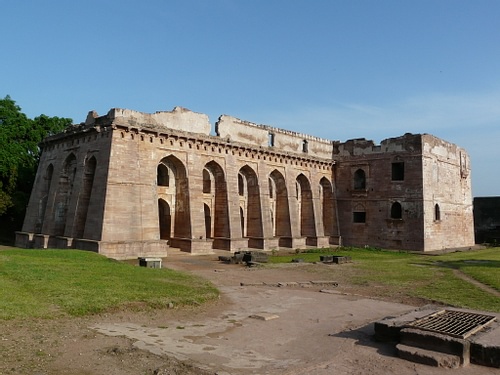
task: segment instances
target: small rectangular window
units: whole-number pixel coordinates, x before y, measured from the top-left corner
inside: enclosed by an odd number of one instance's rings
[[[307,140],[303,140],[302,143],[302,152],[307,153],[308,151],[308,142]]]
[[[396,162],[392,163],[392,181],[403,181],[404,179],[405,170],[404,169],[404,162]]]
[[[270,147],[274,147],[275,143],[275,137],[274,133],[268,133],[268,146]]]
[[[353,212],[353,222],[356,223],[365,223],[366,221],[366,212]]]

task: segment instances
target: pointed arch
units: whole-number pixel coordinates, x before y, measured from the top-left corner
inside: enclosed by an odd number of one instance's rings
[[[335,225],[335,204],[333,192],[333,187],[330,181],[325,177],[320,180],[321,194],[320,198],[321,202],[323,223],[324,235],[327,236],[333,236],[335,233],[334,229]]]
[[[74,232],[73,236],[76,238],[83,238],[84,236],[85,229],[88,211],[91,200],[91,196],[92,192],[97,164],[97,159],[93,156],[86,159],[85,162],[83,178],[82,185],[79,198],[78,205],[75,222]]]
[[[306,237],[311,237],[316,236],[316,232],[314,212],[311,187],[310,182],[304,174],[299,174],[296,180],[298,189],[298,195],[300,210],[300,216],[299,214],[301,236]]]
[[[63,236],[66,228],[67,214],[69,205],[73,191],[73,186],[77,168],[77,160],[75,155],[72,152],[65,160],[59,176],[58,190],[56,194],[54,216],[54,223],[53,234],[56,236]]]
[[[160,198],[158,201],[159,223],[160,233],[160,239],[167,240],[171,240],[171,222],[172,224],[171,216],[171,212],[170,205],[165,200]]]
[[[158,195],[168,205],[168,211],[170,214],[169,222],[166,217],[162,218],[159,210],[159,229],[160,235],[169,232],[171,238],[191,238],[190,209],[190,196],[188,180],[185,166],[175,155],[170,155],[161,159],[157,167]],[[167,207],[164,205],[162,209],[166,211]],[[167,226],[162,229],[162,225]]]
[[[364,170],[363,169],[359,169],[355,171],[353,178],[353,188],[356,190],[362,190],[366,189],[366,175]]]
[[[205,165],[206,169],[214,179],[212,186],[214,187],[214,204],[212,210],[212,216],[214,221],[213,226],[213,237],[228,238],[230,237],[229,217],[228,211],[227,188],[226,180],[223,168],[215,161],[211,161]]]
[[[261,208],[260,191],[257,174],[252,168],[246,165],[241,168],[238,175],[242,179],[241,183],[243,186],[243,196],[240,197],[240,201],[242,205],[243,215],[245,218],[243,231],[242,229],[243,236],[250,237],[263,237],[263,230]]]
[[[291,227],[289,207],[288,194],[285,180],[282,174],[278,170],[274,170],[270,175],[270,178],[275,189],[275,193],[274,198],[270,199],[270,205],[274,220],[273,224],[275,237],[291,237]]]
[[[41,197],[39,201],[37,218],[35,226],[35,233],[41,233],[43,226],[47,205],[48,200],[48,196],[52,182],[54,168],[52,164],[48,164],[47,168],[43,177],[41,193],[40,195]]]

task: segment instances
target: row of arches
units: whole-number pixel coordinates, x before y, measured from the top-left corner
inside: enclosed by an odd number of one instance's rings
[[[55,174],[54,164],[50,163],[46,168],[41,178],[41,187],[38,199],[38,203],[35,226],[35,233],[47,233],[54,236],[62,236],[79,238],[83,238],[86,224],[97,165],[97,159],[93,156],[89,157],[84,160],[84,164],[83,173],[79,176],[81,180],[77,182],[77,158],[72,152],[63,163],[59,173]],[[71,216],[72,220],[68,220],[70,210],[74,211]],[[78,189],[75,189],[75,184],[78,184]],[[70,228],[68,228],[68,223],[71,223]],[[46,221],[48,225],[44,225]]]
[[[267,178],[268,189],[264,189],[255,170],[247,164],[238,170],[235,186],[231,185],[223,168],[215,160],[205,164],[201,172],[201,187],[190,189],[189,183],[196,183],[196,179],[188,181],[185,165],[172,154],[160,161],[157,167],[157,179],[159,226],[160,238],[166,240],[190,237],[190,205],[195,201],[190,195],[192,191],[201,191],[202,195],[204,234],[204,239],[231,238],[256,238],[273,237],[278,239],[291,237],[298,234],[302,237],[309,238],[320,236],[334,236],[335,203],[332,184],[328,178],[322,176],[317,187],[318,191],[313,192],[310,180],[300,172],[295,180],[295,191],[290,194],[286,179],[281,172],[276,169],[271,171]],[[236,222],[231,220],[233,214],[232,209],[239,211],[239,228],[230,227]],[[293,225],[297,226],[299,233],[293,232]],[[236,198],[237,203],[228,201]],[[313,203],[315,199],[319,200],[317,204]],[[193,212],[199,209],[195,207]],[[295,218],[298,222],[294,223]]]

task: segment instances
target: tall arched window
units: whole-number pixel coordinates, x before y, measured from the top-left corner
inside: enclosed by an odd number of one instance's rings
[[[402,219],[402,207],[400,203],[398,202],[394,202],[391,207],[391,219]]]
[[[353,178],[354,188],[355,190],[359,190],[366,189],[366,176],[364,170],[360,169],[358,169],[354,174],[354,180]]]

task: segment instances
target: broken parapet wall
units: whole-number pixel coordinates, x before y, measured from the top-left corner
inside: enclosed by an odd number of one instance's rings
[[[259,125],[245,121],[226,115],[222,115],[219,119],[216,125],[216,134],[225,141],[243,143],[259,147],[269,147],[284,152],[304,154],[311,156],[330,159],[333,151],[334,141],[323,139],[309,135],[281,129],[265,125]]]
[[[376,145],[372,140],[367,140],[364,138],[352,139],[345,142],[336,144],[334,150],[334,156],[343,157],[360,156],[372,154],[399,152],[418,152],[422,150],[421,135],[419,134],[413,134],[407,133],[400,137],[386,139],[381,142],[380,145]]]
[[[197,113],[181,107],[176,107],[171,111],[160,111],[150,114],[127,109],[113,108],[105,116],[99,116],[93,111],[89,112],[84,126],[92,126],[112,123],[116,125],[121,125],[131,127],[145,127],[158,130],[169,129],[206,135],[210,135],[211,125],[209,121],[209,117],[205,114]]]

